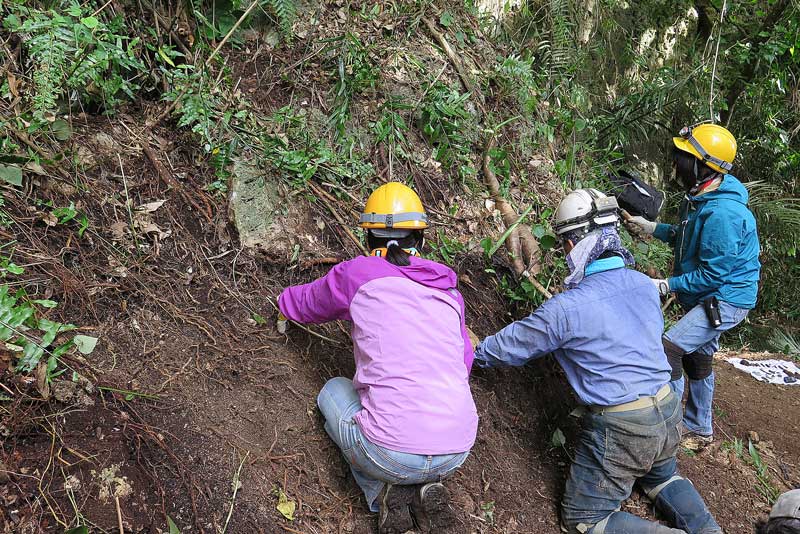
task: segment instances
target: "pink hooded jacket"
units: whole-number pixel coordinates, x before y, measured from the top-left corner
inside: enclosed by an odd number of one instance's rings
[[[449,267],[413,256],[409,267],[398,267],[379,257],[359,257],[335,266],[323,277],[311,283],[286,288],[279,297],[279,309],[288,318],[301,323],[319,323],[340,319],[352,321],[351,337],[354,345],[356,371],[353,381],[364,409],[354,416],[362,431],[371,442],[395,451],[431,455],[450,454],[469,451],[475,441],[478,419],[468,380],[474,356],[465,324],[463,298],[456,289],[457,277]]]

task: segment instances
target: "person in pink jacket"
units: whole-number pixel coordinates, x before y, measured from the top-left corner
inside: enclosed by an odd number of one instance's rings
[[[468,381],[474,355],[464,318],[464,300],[456,288],[457,278],[451,268],[418,256],[428,218],[417,195],[405,185],[393,182],[381,186],[370,195],[360,225],[366,229],[371,256],[359,257],[336,265],[323,277],[311,283],[286,288],[279,297],[279,309],[286,318],[301,323],[320,323],[335,320],[351,320],[356,372],[352,380],[340,376],[327,381],[318,396],[318,405],[325,419],[325,429],[343,453],[371,511],[379,513],[378,525],[380,534],[402,533],[417,526],[425,532],[441,532],[454,522],[447,491],[441,482],[464,463],[475,440],[478,418]]]

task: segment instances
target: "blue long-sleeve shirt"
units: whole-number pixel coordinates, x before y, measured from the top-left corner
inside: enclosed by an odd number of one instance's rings
[[[534,359],[552,352],[565,372],[568,380],[581,402],[587,405],[610,406],[633,401],[642,396],[655,395],[669,380],[671,370],[662,346],[663,319],[658,291],[646,275],[624,267],[621,258],[609,258],[596,261],[587,267],[586,276],[577,287],[555,296],[526,318],[515,322],[483,340],[475,351],[475,362],[479,367],[520,366]]]

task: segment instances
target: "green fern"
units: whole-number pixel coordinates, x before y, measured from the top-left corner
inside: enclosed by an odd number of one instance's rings
[[[288,39],[292,34],[292,27],[297,15],[297,0],[266,0],[277,18],[281,31]]]
[[[551,20],[549,51],[548,58],[551,76],[565,74],[569,67],[571,59],[575,56],[576,49],[573,39],[574,24],[569,15],[569,0],[550,0],[550,22]]]
[[[59,112],[58,100],[66,95],[81,101],[94,101],[102,103],[106,109],[112,108],[117,101],[117,93],[122,92],[132,97],[138,86],[132,82],[145,67],[133,52],[141,40],[118,34],[120,22],[116,19],[107,24],[91,14],[92,6],[81,8],[75,3],[64,12],[34,9],[10,3],[11,12],[3,21],[5,26],[22,37],[26,52],[31,61],[33,87],[30,97],[32,117],[43,123],[47,116]]]
[[[74,40],[67,29],[68,19],[62,16],[49,16],[44,13],[33,10],[27,10],[22,14],[29,17],[17,30],[27,33],[29,37],[25,44],[30,56],[36,61],[32,76],[34,87],[34,92],[31,99],[34,117],[40,120],[44,120],[45,115],[57,109],[57,101],[62,91],[60,86],[64,77],[68,62],[68,57],[75,54]]]

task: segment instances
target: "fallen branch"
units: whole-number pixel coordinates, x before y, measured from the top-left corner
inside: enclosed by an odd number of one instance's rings
[[[120,534],[124,534],[123,521],[119,498],[120,497],[115,495],[115,501],[118,523],[118,525]]]
[[[476,89],[469,76],[460,58],[453,49],[442,33],[437,30],[434,23],[428,18],[422,19],[428,30],[444,51],[457,73],[465,89],[479,100],[479,105],[484,113],[483,107],[484,99],[482,93]]]
[[[339,258],[335,257],[323,257],[319,258],[314,258],[306,260],[300,263],[300,269],[305,270],[318,265],[334,265],[342,262],[343,260]]]
[[[329,211],[339,223],[342,229],[361,251],[364,256],[369,256],[369,253],[361,242],[352,232],[349,228],[349,226],[343,219],[336,209],[328,200],[325,193],[316,184],[309,182],[309,186],[322,203],[326,206]]]
[[[552,295],[534,276],[540,272],[539,260],[540,248],[528,225],[521,223],[522,218],[516,212],[500,193],[500,184],[490,165],[490,152],[496,141],[493,134],[487,142],[483,156],[483,172],[485,181],[507,228],[506,244],[512,259],[512,264],[517,275],[525,277],[542,295],[549,299]]]
[[[236,497],[239,489],[241,485],[240,482],[240,477],[242,469],[246,459],[249,455],[249,450],[242,459],[238,469],[234,475],[232,484],[233,492],[229,511],[222,529],[222,534],[226,532],[228,526],[233,513]]]

